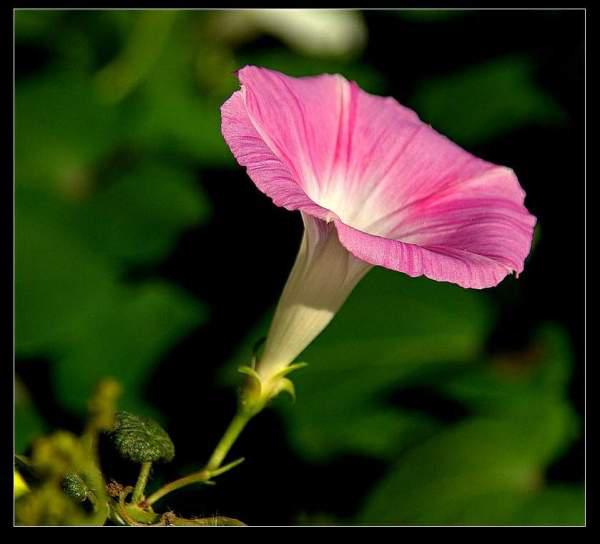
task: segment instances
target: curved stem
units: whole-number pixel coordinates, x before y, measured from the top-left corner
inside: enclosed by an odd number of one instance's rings
[[[140,473],[134,489],[131,501],[134,505],[141,501],[148,479],[152,463],[150,462],[146,462],[141,465]]]
[[[153,504],[164,496],[173,491],[194,483],[209,483],[210,478],[221,474],[233,468],[244,460],[240,459],[221,468],[221,464],[246,425],[256,412],[252,412],[239,408],[216,447],[204,468],[197,472],[193,473],[169,483],[165,485],[148,497],[145,502],[149,506]]]

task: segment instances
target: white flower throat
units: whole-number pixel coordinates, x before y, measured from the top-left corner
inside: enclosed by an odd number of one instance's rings
[[[322,331],[329,323],[359,281],[372,266],[357,259],[344,248],[339,241],[335,225],[302,213],[305,229],[299,252],[281,296],[269,330],[263,353],[255,369],[265,382],[291,363]]]

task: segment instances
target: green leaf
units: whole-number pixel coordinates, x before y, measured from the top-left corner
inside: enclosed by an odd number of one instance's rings
[[[14,15],[14,20],[15,36],[18,41],[35,40],[45,37],[52,32],[52,28],[56,25],[65,14],[63,10],[15,10]]]
[[[472,366],[456,376],[431,384],[445,394],[466,404],[476,415],[437,433],[423,443],[400,453],[390,472],[375,488],[359,518],[363,522],[426,525],[457,524],[554,524],[579,523],[582,513],[579,491],[544,486],[543,479],[545,468],[562,454],[578,433],[578,417],[568,401],[568,383],[571,360],[569,345],[565,332],[555,325],[546,325],[540,330],[531,348],[523,353],[493,359],[485,364]],[[565,501],[564,512],[558,504]]]
[[[134,89],[144,78],[156,61],[162,48],[170,33],[177,11],[157,10],[159,11],[141,11],[136,14],[133,27],[127,38],[127,42],[120,54],[98,73],[96,79],[100,92],[108,101],[113,102],[119,101]]]
[[[203,58],[195,56],[196,46],[191,47],[188,41],[194,40],[194,28],[188,19],[177,20],[171,37],[163,48],[153,68],[139,87],[123,104],[130,109],[130,124],[128,131],[130,138],[138,144],[150,149],[171,150],[189,157],[207,166],[234,164],[231,154],[225,143],[220,130],[220,106],[228,96],[228,92],[216,97],[201,93],[197,82],[194,77],[195,71],[203,69]],[[230,93],[234,90],[235,80],[232,74]]]
[[[382,399],[387,393],[420,377],[455,366],[462,367],[479,354],[490,324],[490,312],[483,294],[420,278],[415,279],[380,269],[373,269],[355,290],[331,324],[300,357],[311,365],[293,377],[298,400],[292,407],[283,401],[277,403],[286,419],[293,445],[304,456],[318,460],[342,452],[355,452],[387,457],[395,455],[399,448],[430,434],[438,426],[431,418],[420,413],[397,410]],[[263,335],[268,325],[266,321],[250,336],[234,362],[238,366],[250,360],[252,342]]]
[[[121,456],[136,463],[171,462],[175,455],[175,447],[166,431],[155,421],[147,417],[139,416],[122,411],[116,414],[115,425],[109,434],[112,441]]]
[[[523,353],[509,354],[494,357],[461,374],[447,378],[439,387],[445,394],[460,401],[476,412],[488,414],[499,413],[529,413],[533,407],[541,409],[548,404],[566,403],[566,395],[572,364],[572,356],[567,333],[555,324],[546,324],[538,331],[531,347]]]
[[[142,167],[137,167],[112,182],[98,188],[83,202],[66,201],[46,191],[24,185],[16,189],[16,347],[19,356],[45,354],[57,361],[55,381],[66,405],[80,411],[96,382],[108,375],[119,379],[127,390],[126,397],[133,407],[139,407],[141,383],[162,353],[203,318],[203,309],[187,295],[164,284],[147,283],[135,288],[127,287],[120,278],[126,264],[152,262],[163,256],[172,246],[176,237],[184,228],[206,216],[207,206],[185,170],[152,161]]]
[[[15,331],[17,355],[24,356],[56,351],[71,337],[82,316],[93,313],[93,309],[113,294],[116,277],[116,271],[110,263],[91,248],[71,226],[66,219],[71,215],[71,210],[67,204],[47,194],[17,186],[15,208]]]
[[[545,489],[525,502],[514,515],[512,520],[513,524],[548,525],[583,525],[585,521],[585,498],[583,489],[577,486],[555,485]]]
[[[455,522],[466,525],[528,525],[541,526],[582,525],[584,521],[585,506],[583,489],[577,486],[557,485],[552,485],[545,488],[528,493],[510,492],[499,492],[482,495],[475,500],[469,502]]]
[[[435,78],[421,83],[416,90],[411,105],[425,121],[444,134],[463,145],[470,145],[486,141],[504,134],[517,127],[532,124],[552,124],[565,120],[565,114],[556,101],[536,84],[534,76],[534,65],[529,59],[522,57],[511,57],[498,59],[448,76]]]
[[[117,296],[97,305],[87,318],[82,317],[79,329],[66,348],[65,353],[55,361],[54,377],[58,396],[69,408],[81,412],[85,409],[86,401],[96,383],[106,377],[111,377],[120,382],[126,392],[121,403],[123,407],[137,411],[149,411],[141,396],[142,389],[150,376],[151,369],[176,340],[199,324],[205,315],[204,308],[186,294],[168,285],[156,282],[122,290]]]
[[[513,495],[528,497],[539,488],[544,469],[553,458],[560,439],[553,427],[563,425],[557,410],[554,419],[487,418],[479,417],[468,420],[443,431],[400,456],[396,465],[369,497],[359,518],[361,523],[380,524],[440,525],[447,524],[485,524],[493,520],[494,507]],[[505,510],[501,517],[510,517],[511,511]]]

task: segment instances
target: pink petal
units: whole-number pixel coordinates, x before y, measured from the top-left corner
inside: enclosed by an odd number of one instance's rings
[[[274,203],[289,210],[301,209],[314,216],[326,218],[331,213],[315,204],[306,194],[283,163],[268,147],[251,122],[246,111],[241,90],[237,91],[221,106],[222,124],[222,131],[225,139],[239,163],[247,168],[248,174],[260,190],[272,198]]]
[[[451,282],[467,288],[483,288],[497,285],[511,270],[491,258],[461,250],[442,247],[423,248],[417,245],[368,234],[348,226],[341,222],[336,222],[340,242],[356,257],[372,264],[403,272],[412,277],[424,275],[434,280]]]
[[[335,220],[341,243],[359,259],[416,276],[423,274],[433,279],[478,288],[493,286],[512,271],[519,273],[530,249],[535,218],[523,206],[524,194],[513,171],[478,159],[420,121],[415,113],[391,99],[370,95],[338,75],[292,78],[274,71],[246,66],[238,72],[242,87],[223,107],[223,133],[234,154],[260,189],[271,197],[275,203],[290,209],[298,209],[328,221]]]

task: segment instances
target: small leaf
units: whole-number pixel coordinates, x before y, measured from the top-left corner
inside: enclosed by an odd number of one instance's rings
[[[121,456],[136,463],[159,462],[157,461],[170,462],[174,458],[175,452],[174,445],[166,431],[156,422],[149,418],[122,411],[117,413],[115,424],[109,435],[113,443]]]

